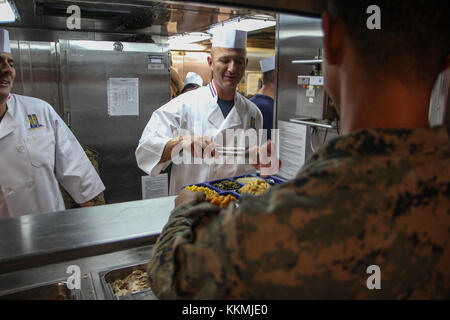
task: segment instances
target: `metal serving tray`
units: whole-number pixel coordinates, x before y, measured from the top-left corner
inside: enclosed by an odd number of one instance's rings
[[[0,300],[81,300],[81,294],[80,290],[72,290],[68,289],[66,283],[62,282],[58,282],[29,288],[2,296],[0,296]]]
[[[127,276],[132,272],[136,270],[140,270],[146,272],[146,268],[149,261],[138,265],[125,266],[118,268],[110,270],[103,271],[99,273],[99,275],[104,292],[105,298],[108,300],[158,300],[150,288],[140,291],[126,295],[119,296],[115,295],[111,285],[114,281],[119,279],[123,279]]]

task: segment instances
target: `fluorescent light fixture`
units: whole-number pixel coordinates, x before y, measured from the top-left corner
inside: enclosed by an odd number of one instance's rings
[[[171,50],[192,50],[196,51],[205,49],[205,47],[199,44],[195,44],[196,42],[200,42],[205,40],[209,40],[211,38],[210,34],[198,32],[191,33],[187,33],[169,37],[168,40]]]
[[[194,43],[206,40],[210,40],[215,32],[222,30],[226,28],[243,30],[248,32],[268,28],[276,25],[276,22],[273,17],[260,15],[258,16],[253,16],[233,18],[211,26],[207,33],[195,32],[182,34],[169,37],[168,41],[170,45],[170,50],[200,51],[206,50],[205,46]]]
[[[291,63],[296,64],[310,64],[308,65],[315,64],[319,64],[323,62],[323,60],[321,59],[317,59],[315,60],[292,60]]]
[[[16,21],[18,15],[18,13],[16,17],[17,10],[13,2],[12,1],[4,0],[0,0],[0,23],[11,23]]]
[[[287,31],[283,34],[283,38],[286,39],[302,37],[323,37],[324,35],[323,31],[321,30],[307,30],[297,31],[291,30],[293,31]]]
[[[204,51],[207,49],[206,46],[205,46],[198,44],[184,44],[182,45],[170,45],[170,50],[175,51]]]
[[[267,16],[249,16],[247,17],[239,17],[224,21],[220,23],[211,26],[208,32],[213,34],[218,31],[226,29],[236,29],[245,31],[249,32],[263,29],[275,26],[276,22],[273,17]]]

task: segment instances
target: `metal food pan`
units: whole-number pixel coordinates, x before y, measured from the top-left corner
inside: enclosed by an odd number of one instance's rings
[[[81,294],[80,290],[72,290],[68,289],[66,283],[59,281],[54,283],[53,283],[30,288],[12,293],[2,296],[0,296],[0,300],[81,300]]]
[[[99,274],[101,281],[102,286],[104,290],[105,297],[109,300],[153,300],[157,299],[156,297],[150,288],[145,289],[137,292],[126,295],[120,296],[116,296],[113,289],[111,285],[114,281],[121,279],[125,279],[129,274],[136,270],[146,271],[149,261],[138,265],[134,265],[122,267],[110,270],[100,272]]]

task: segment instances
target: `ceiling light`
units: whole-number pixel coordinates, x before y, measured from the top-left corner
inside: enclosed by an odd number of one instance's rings
[[[188,33],[169,37],[168,40],[171,50],[204,50],[204,46],[199,45],[194,43],[199,42],[206,40],[209,40],[212,36],[206,33],[196,32]],[[182,49],[186,47],[188,49]]]
[[[207,47],[203,45],[197,44],[184,44],[182,45],[170,45],[170,50],[175,51],[203,51],[207,50]]]
[[[12,0],[0,0],[0,23],[10,23],[14,22],[19,19],[19,15],[17,10]]]
[[[208,32],[213,34],[218,31],[228,29],[236,29],[245,31],[249,32],[263,29],[275,26],[276,22],[273,17],[267,16],[250,16],[248,17],[241,17],[230,19],[214,25],[212,25]]]

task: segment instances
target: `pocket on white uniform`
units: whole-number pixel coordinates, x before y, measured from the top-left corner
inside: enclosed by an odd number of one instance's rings
[[[55,150],[55,136],[50,132],[34,135],[27,137],[25,141],[32,165],[36,167],[41,167],[45,165],[52,167],[54,166]]]

